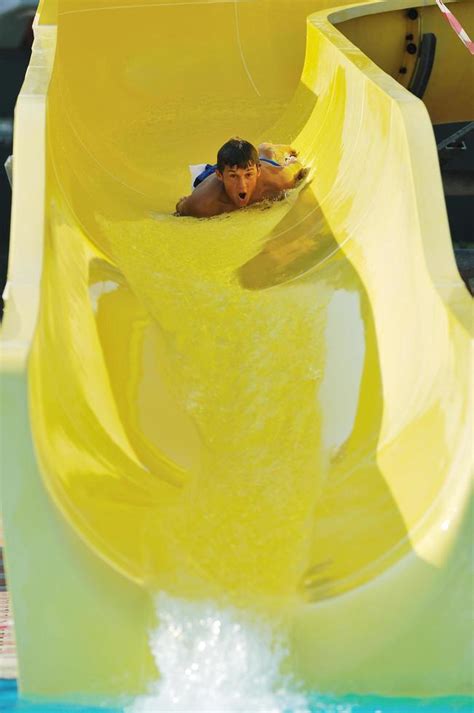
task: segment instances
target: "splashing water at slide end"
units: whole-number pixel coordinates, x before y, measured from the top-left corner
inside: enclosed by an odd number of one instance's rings
[[[469,102],[435,65],[423,103],[395,80],[400,61],[389,38],[406,37],[409,5],[399,0],[328,11],[311,0],[122,3],[110,0],[43,0],[36,23],[33,56],[16,110],[12,244],[6,312],[2,336],[2,401],[9,414],[2,451],[2,497],[8,576],[13,601],[22,697],[85,704],[122,703],[132,710],[249,710],[352,712],[392,711],[389,696],[413,697],[467,697],[472,689],[469,623],[471,582],[470,487],[470,300],[454,264],[431,123],[465,119]],[[292,144],[311,171],[305,184],[266,210],[250,209],[206,220],[173,217],[175,202],[189,187],[188,166],[214,160],[216,148],[236,133],[253,141]],[[436,34],[440,57],[455,66],[458,81],[468,81],[470,56],[433,2],[418,9],[416,28]],[[474,3],[458,2],[455,15],[468,30]],[[363,698],[376,691],[385,702]]]
[[[250,711],[293,711],[297,713],[308,713],[306,697],[295,692],[295,683],[282,675],[281,666],[287,654],[281,640],[275,639],[275,632],[260,621],[252,621],[248,614],[230,609],[217,610],[215,604],[195,603],[177,600],[161,595],[155,603],[161,622],[151,638],[151,649],[162,679],[153,686],[148,696],[139,699],[128,709],[129,713],[151,713],[158,710],[201,711],[234,711],[244,713]]]

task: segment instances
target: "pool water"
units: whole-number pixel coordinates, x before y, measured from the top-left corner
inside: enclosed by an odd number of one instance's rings
[[[81,713],[119,713],[119,709],[91,707],[86,707],[68,705],[57,703],[53,704],[47,703],[35,703],[22,700],[18,695],[17,684],[15,680],[4,679],[0,681],[0,711],[18,711],[36,713],[70,713],[81,711]]]
[[[472,713],[474,706],[473,699],[468,698],[411,699],[407,698],[390,698],[349,696],[342,698],[334,698],[315,695],[308,697],[307,708],[308,713],[458,713],[467,712]],[[121,713],[121,709],[98,707],[85,707],[60,704],[31,703],[18,697],[16,680],[0,680],[0,711],[20,711],[24,713],[79,713]],[[294,713],[289,709],[275,709],[264,713]],[[168,713],[167,709],[156,709],[156,713]],[[231,709],[227,710],[221,713],[231,713]]]

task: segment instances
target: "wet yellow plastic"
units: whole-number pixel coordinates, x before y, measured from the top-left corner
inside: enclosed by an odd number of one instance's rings
[[[468,512],[471,459],[470,342],[472,304],[454,263],[431,122],[424,105],[356,48],[331,22],[357,19],[359,36],[365,14],[377,14],[382,51],[385,13],[403,13],[410,3],[393,1],[330,11],[309,0],[119,4],[116,0],[42,0],[33,55],[16,111],[13,223],[6,318],[2,338],[4,426],[3,501],[8,564],[17,628],[21,688],[26,694],[89,698],[140,693],[156,674],[145,640],[155,618],[150,595],[160,589],[191,598],[214,597],[284,617],[291,641],[291,667],[308,686],[322,690],[437,695],[468,692],[471,682],[467,617],[470,593]],[[188,165],[213,160],[218,146],[235,133],[255,142],[292,143],[311,172],[307,183],[267,210],[256,208],[207,220],[173,217],[174,203],[191,189]],[[445,105],[443,82],[433,84],[430,111],[446,120],[465,119],[466,97]],[[449,74],[468,53],[448,26],[440,23],[438,41]],[[472,19],[473,3],[462,3],[463,13]]]

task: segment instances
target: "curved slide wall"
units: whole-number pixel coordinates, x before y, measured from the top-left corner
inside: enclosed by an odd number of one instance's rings
[[[190,598],[211,597],[285,614],[290,626],[293,668],[310,686],[328,690],[439,695],[467,692],[471,681],[466,622],[470,590],[467,521],[470,456],[469,351],[470,302],[453,260],[434,140],[426,108],[350,43],[312,2],[142,3],[136,6],[66,0],[41,7],[32,62],[17,109],[12,256],[9,275],[10,294],[3,337],[5,403],[13,417],[6,424],[3,495],[9,571],[16,617],[21,681],[25,692],[62,695],[80,691],[93,695],[140,692],[154,673],[145,639],[154,618],[147,592],[162,589]],[[266,140],[293,144],[311,170],[306,184],[277,204],[202,221],[172,216],[175,201],[189,190],[188,164],[211,161],[222,142],[237,133],[256,143]],[[379,11],[403,8],[403,4],[379,4]],[[101,625],[100,645],[92,634]]]

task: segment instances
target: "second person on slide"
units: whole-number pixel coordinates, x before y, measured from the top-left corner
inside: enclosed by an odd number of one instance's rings
[[[278,200],[286,190],[294,188],[307,174],[308,170],[304,168],[297,158],[297,153],[291,146],[266,143],[259,145],[258,150],[247,141],[236,137],[226,142],[218,151],[216,164],[207,166],[196,178],[193,184],[194,189],[191,195],[180,199],[176,206],[176,215],[203,218],[237,210],[265,200]]]

